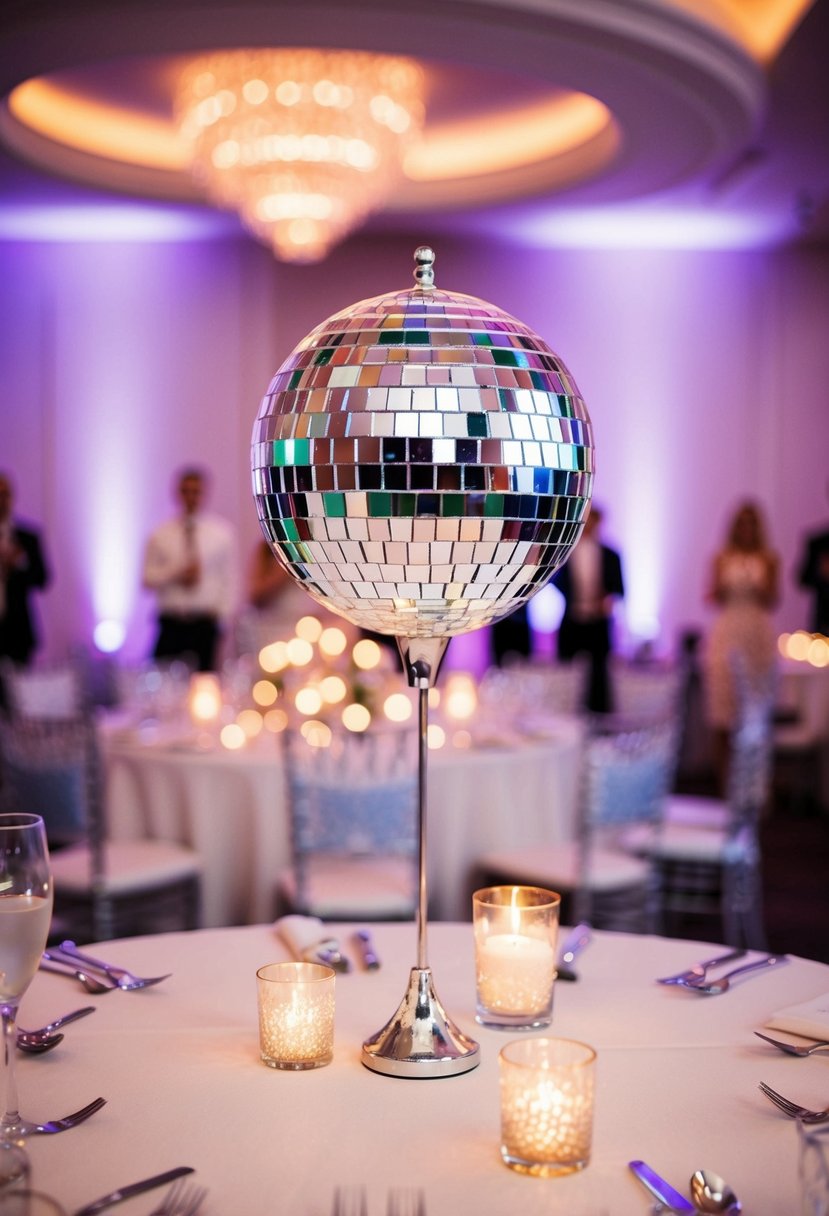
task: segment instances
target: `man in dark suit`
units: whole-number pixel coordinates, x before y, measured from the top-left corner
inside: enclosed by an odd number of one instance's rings
[[[577,654],[586,653],[589,657],[590,665],[587,708],[595,712],[609,712],[612,708],[608,677],[608,657],[612,648],[612,616],[614,600],[624,595],[621,559],[617,552],[600,541],[598,534],[602,516],[600,508],[593,505],[582,535],[566,563],[553,577],[553,582],[565,598],[565,608],[558,634],[558,658],[563,661],[572,660]]]
[[[801,586],[813,590],[814,596],[811,629],[816,632],[829,637],[829,529],[807,536],[798,572],[798,579]]]
[[[13,518],[12,510],[14,494],[11,478],[0,472],[0,658],[7,658],[20,665],[26,665],[37,646],[38,640],[29,600],[32,591],[45,589],[49,581],[49,574],[44,558],[38,533],[32,529],[23,527]]]

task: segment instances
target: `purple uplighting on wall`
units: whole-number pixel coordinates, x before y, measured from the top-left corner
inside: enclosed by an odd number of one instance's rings
[[[62,243],[0,240],[0,365],[3,379],[0,463],[16,480],[19,513],[42,525],[54,569],[53,585],[41,601],[46,653],[58,655],[108,621],[100,638],[105,649],[125,630],[123,657],[136,661],[148,652],[154,603],[139,588],[142,545],[151,528],[171,512],[170,479],[173,469],[191,460],[213,471],[211,506],[238,529],[240,574],[246,567],[259,530],[250,498],[248,463],[251,420],[270,372],[314,324],[355,299],[406,286],[388,268],[407,264],[425,233],[409,238],[357,238],[317,268],[278,267],[266,252],[242,240],[169,242]],[[829,260],[825,252],[671,252],[652,250],[527,250],[444,239],[436,243],[441,282],[519,315],[575,368],[593,420],[597,447],[596,499],[606,510],[606,536],[624,555],[627,594],[619,615],[619,639],[629,648],[646,639],[669,651],[685,628],[706,626],[704,593],[708,564],[735,500],[749,494],[765,504],[782,565],[779,629],[797,629],[807,621],[807,601],[794,582],[793,569],[802,534],[825,518],[829,414],[824,403],[829,378]]]

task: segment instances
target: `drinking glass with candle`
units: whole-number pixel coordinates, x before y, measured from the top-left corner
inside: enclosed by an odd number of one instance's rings
[[[0,1143],[19,1143],[32,1131],[33,1125],[20,1117],[14,1065],[16,1054],[16,1017],[19,1004],[38,968],[42,952],[46,945],[52,912],[53,891],[44,823],[41,817],[33,814],[11,813],[0,815],[0,1013],[3,1035],[0,1070],[1,1095]]]
[[[485,888],[473,894],[473,920],[475,944],[477,1001],[476,1020],[484,1026],[509,1029],[537,1029],[551,1023],[560,895],[538,887],[505,886]]]
[[[329,1063],[333,1057],[335,972],[331,967],[313,963],[291,962],[270,964],[257,970],[257,980],[260,1044],[260,1057],[269,1067],[296,1070],[317,1068]]]
[[[586,1044],[566,1039],[541,1038],[515,1041],[505,1046],[499,1056],[501,1119],[501,1156],[506,1165],[518,1172],[544,1177],[570,1173],[584,1168],[589,1162],[592,1141],[595,1050]]]

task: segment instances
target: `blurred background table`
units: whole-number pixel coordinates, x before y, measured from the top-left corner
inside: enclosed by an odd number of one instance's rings
[[[748,1214],[777,1216],[798,1211],[797,1130],[756,1089],[760,1080],[813,1106],[826,1098],[826,1060],[801,1061],[779,1053],[752,1035],[777,1009],[829,992],[829,966],[800,958],[711,999],[653,981],[717,952],[710,944],[600,933],[579,961],[580,981],[556,987],[553,1034],[587,1042],[598,1050],[594,1156],[585,1172],[558,1179],[533,1179],[514,1174],[500,1162],[497,1054],[512,1035],[476,1027],[472,926],[434,923],[428,937],[437,990],[454,1020],[481,1042],[481,1067],[459,1077],[422,1082],[379,1076],[360,1064],[360,1044],[391,1017],[403,993],[417,943],[413,924],[376,926],[382,969],[337,977],[334,1062],[309,1074],[276,1072],[259,1063],[255,970],[286,955],[272,928],[265,925],[131,939],[99,946],[92,952],[147,975],[172,972],[170,979],[149,990],[87,998],[70,979],[39,972],[23,1002],[21,1023],[38,1025],[76,1004],[95,1003],[96,1013],[72,1026],[55,1052],[20,1059],[21,1097],[27,1114],[39,1118],[70,1112],[101,1093],[109,1103],[83,1126],[58,1137],[34,1137],[29,1145],[36,1185],[59,1196],[69,1212],[111,1188],[179,1164],[190,1164],[210,1193],[202,1216],[330,1216],[335,1186],[366,1183],[370,1216],[385,1216],[387,1191],[394,1186],[423,1187],[428,1216],[548,1215],[642,1216],[650,1207],[645,1193],[626,1163],[642,1157],[683,1191],[697,1166],[717,1171],[733,1186]],[[119,1207],[125,1216],[143,1216],[153,1204],[147,1196]],[[337,926],[341,942],[352,955],[349,926]]]
[[[199,743],[191,730],[185,738],[159,730],[138,732],[111,722],[101,729],[106,764],[107,802],[110,834],[116,838],[154,837],[187,843],[199,853],[204,863],[202,906],[204,927],[260,922],[273,917],[276,876],[290,861],[289,827],[279,736],[263,735],[240,751],[228,751],[212,736]],[[534,733],[521,735],[505,725],[497,734],[482,735],[462,749],[447,746],[429,753],[428,788],[429,814],[428,855],[431,916],[437,919],[468,919],[468,876],[475,857],[516,843],[528,845],[571,838],[573,832],[583,726],[577,719],[552,718],[534,723]]]

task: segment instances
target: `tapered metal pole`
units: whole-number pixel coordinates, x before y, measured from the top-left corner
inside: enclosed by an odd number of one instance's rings
[[[459,1075],[476,1067],[481,1059],[479,1045],[460,1030],[447,1015],[436,994],[427,958],[428,893],[427,888],[427,796],[428,696],[447,646],[447,639],[398,639],[409,686],[418,689],[419,748],[418,753],[418,854],[417,965],[411,969],[407,990],[395,1014],[379,1032],[363,1043],[362,1062],[371,1070],[393,1076],[419,1078]]]
[[[419,693],[418,809],[419,834],[418,851],[418,868],[419,882],[417,916],[417,966],[422,969],[428,968],[428,952],[427,933],[428,911],[427,870],[427,762],[428,740],[428,688],[420,688]]]

